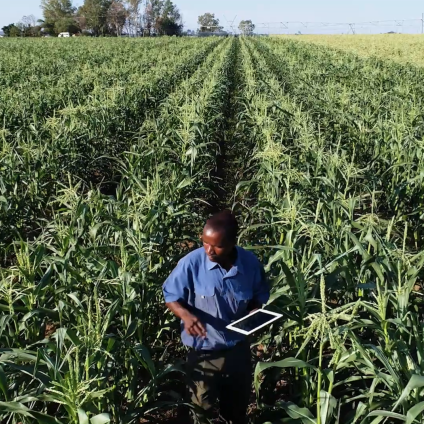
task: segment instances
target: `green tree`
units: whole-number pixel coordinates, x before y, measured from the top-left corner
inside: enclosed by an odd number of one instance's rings
[[[76,18],[72,17],[63,17],[55,22],[54,29],[55,34],[59,34],[62,32],[68,32],[72,34],[78,33],[80,30],[80,28],[76,21]]]
[[[183,29],[182,20],[181,14],[177,6],[170,0],[165,0],[160,15],[160,17],[156,19],[156,30],[158,34],[163,35],[170,35],[168,36],[176,35],[180,35]]]
[[[44,30],[52,35],[56,35],[61,32],[69,32],[73,33],[78,32],[79,29],[75,17],[76,8],[72,4],[71,0],[41,0],[41,7],[43,11],[44,21]]]
[[[220,23],[219,19],[215,18],[215,14],[210,13],[206,13],[198,17],[198,23],[200,27],[198,32],[218,32],[220,31],[224,28],[218,24]]]
[[[238,27],[242,34],[245,36],[253,35],[255,27],[255,26],[251,20],[244,20],[240,22],[239,27]]]
[[[170,36],[177,35],[182,35],[183,25],[168,17],[160,17],[157,22],[157,26],[158,30],[157,31],[159,35],[166,35]]]
[[[163,3],[162,16],[164,18],[169,18],[176,22],[182,21],[181,20],[181,15],[177,6],[170,0],[165,0],[164,5]]]
[[[146,35],[152,35],[152,33],[159,35],[177,35],[181,34],[183,27],[181,14],[177,6],[170,0],[148,0],[145,11],[144,20]]]
[[[107,24],[108,12],[112,2],[111,0],[84,0],[84,4],[79,8],[78,13],[78,17],[83,18],[86,28],[86,29],[90,30],[95,36],[104,35],[109,33]]]
[[[41,0],[41,7],[43,11],[44,18],[47,20],[55,20],[61,17],[69,16],[73,16],[75,13],[75,8],[72,4],[71,0]]]
[[[19,30],[14,23],[13,23],[3,27],[2,26],[2,30],[5,36],[10,37],[12,29],[17,28]]]
[[[21,29],[16,25],[12,25],[14,26],[10,29],[9,36],[12,37],[18,37],[22,36],[22,34]]]

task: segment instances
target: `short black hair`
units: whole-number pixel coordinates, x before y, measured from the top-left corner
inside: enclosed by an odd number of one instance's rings
[[[206,225],[210,227],[216,231],[224,231],[226,239],[231,242],[237,242],[238,231],[239,229],[237,220],[234,214],[229,210],[224,210],[215,214],[207,220]]]

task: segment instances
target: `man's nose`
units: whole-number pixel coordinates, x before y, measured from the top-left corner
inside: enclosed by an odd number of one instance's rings
[[[207,254],[209,255],[213,255],[214,253],[214,251],[212,247],[211,246],[207,246],[206,249]]]

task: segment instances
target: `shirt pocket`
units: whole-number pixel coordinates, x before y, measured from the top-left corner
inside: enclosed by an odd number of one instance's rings
[[[239,315],[243,315],[246,313],[248,304],[252,300],[253,296],[253,292],[252,288],[247,288],[243,287],[245,288],[240,288],[234,292],[234,298],[236,302],[236,313],[239,317]]]
[[[232,283],[232,289],[235,300],[241,304],[242,303],[249,303],[250,299],[251,301],[253,297],[253,285],[248,282],[242,283],[241,283],[237,281]]]
[[[195,308],[208,314],[216,317],[217,313],[216,296],[215,287],[211,285],[212,286],[195,286]]]

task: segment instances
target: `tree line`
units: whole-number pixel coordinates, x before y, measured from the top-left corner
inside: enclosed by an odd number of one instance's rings
[[[61,33],[66,32],[73,34],[97,36],[120,36],[124,34],[131,36],[138,36],[183,35],[183,25],[182,16],[177,6],[170,0],[84,0],[83,6],[75,7],[71,0],[41,0],[41,7],[44,19],[37,20],[33,15],[23,17],[20,23],[8,25],[2,28],[5,35],[11,37],[23,36],[28,37],[34,37],[47,35],[56,36]],[[214,13],[206,13],[198,17],[199,33],[209,33],[214,34],[223,33],[223,28]],[[256,26],[250,20],[241,21],[238,28],[243,35],[252,35]]]
[[[170,0],[84,0],[83,5],[77,8],[72,4],[72,0],[41,0],[43,19],[37,20],[33,15],[23,17],[21,22],[1,28],[6,36],[23,36],[32,37],[46,35],[55,36],[64,32],[75,34],[97,36],[119,36],[125,33],[132,36],[181,35],[183,29],[182,16],[177,6]]]
[[[199,33],[218,33],[223,31],[223,26],[220,25],[220,21],[215,16],[215,14],[211,13],[206,13],[203,15],[199,16],[198,21],[199,29]],[[242,34],[247,36],[249,35],[253,35],[255,28],[255,26],[251,20],[242,20],[239,25],[238,28]]]

